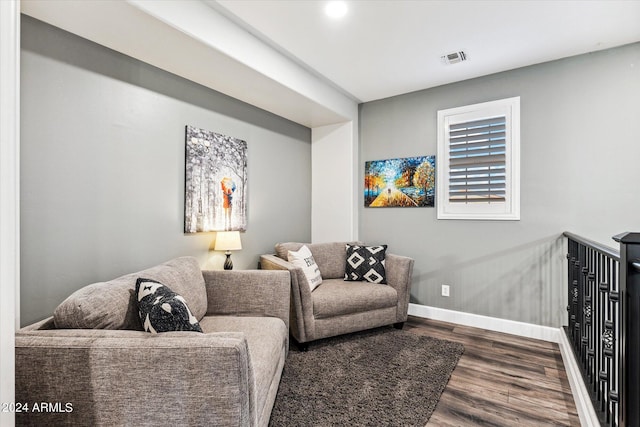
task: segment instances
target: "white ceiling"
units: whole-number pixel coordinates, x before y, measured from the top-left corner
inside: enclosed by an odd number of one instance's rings
[[[640,0],[574,1],[406,1],[402,0],[348,1],[349,12],[341,21],[331,20],[322,12],[327,1],[289,0],[205,0],[209,5],[343,91],[359,102],[365,102],[521,67],[640,41]],[[447,66],[439,59],[442,55],[463,49],[470,59],[462,63]]]

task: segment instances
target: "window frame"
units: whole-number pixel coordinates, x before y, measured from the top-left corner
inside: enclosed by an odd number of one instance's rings
[[[437,174],[436,191],[437,219],[482,220],[520,220],[520,96],[442,110],[437,111],[437,149],[436,164]],[[505,132],[505,202],[478,202],[472,203],[450,202],[449,197],[449,173],[450,169],[449,136],[449,126],[461,123],[490,118],[504,115],[506,121]]]

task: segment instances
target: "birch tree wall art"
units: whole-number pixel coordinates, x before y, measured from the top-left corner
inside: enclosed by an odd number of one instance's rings
[[[247,220],[246,210],[247,186],[247,143],[243,140],[190,126],[186,126],[185,161],[185,210],[184,233],[237,230],[246,232]]]

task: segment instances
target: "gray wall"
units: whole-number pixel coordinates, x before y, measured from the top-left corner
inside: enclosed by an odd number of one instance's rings
[[[459,311],[555,327],[565,322],[564,255],[562,232],[568,230],[614,247],[611,236],[624,231],[640,231],[640,143],[640,47],[639,43],[618,48],[533,66],[364,104],[360,111],[360,177],[366,160],[436,154],[436,115],[438,110],[516,96],[521,96],[521,220],[516,222],[437,220],[435,208],[363,208],[363,182],[360,182],[360,239],[369,243],[389,243],[389,251],[413,257],[416,261],[412,297],[414,303]],[[440,284],[451,284],[451,298],[440,297]]]
[[[244,139],[248,144],[248,229],[242,236],[243,250],[233,254],[234,266],[239,269],[256,268],[259,254],[273,251],[274,242],[288,240],[309,241],[311,236],[311,133],[308,129],[30,18],[22,16],[21,127],[21,324],[25,325],[50,315],[57,304],[77,288],[94,281],[104,280],[144,268],[177,256],[190,255],[197,256],[204,268],[222,269],[224,254],[209,250],[216,233],[183,235],[184,173],[184,131],[187,124]]]

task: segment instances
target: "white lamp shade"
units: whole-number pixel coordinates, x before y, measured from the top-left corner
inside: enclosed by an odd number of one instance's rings
[[[215,250],[225,250],[223,251],[232,250],[242,250],[240,235],[239,231],[220,231],[222,232],[217,232],[215,246]]]

